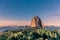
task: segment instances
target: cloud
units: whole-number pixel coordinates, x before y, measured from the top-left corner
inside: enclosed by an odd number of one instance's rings
[[[48,19],[44,20],[44,24],[49,26],[53,25],[54,26],[60,26],[60,21],[59,16],[55,16],[57,17],[47,18]]]
[[[28,21],[16,21],[12,20],[14,21],[10,20],[0,20],[0,26],[13,26],[14,25],[19,26],[30,25],[30,22]]]

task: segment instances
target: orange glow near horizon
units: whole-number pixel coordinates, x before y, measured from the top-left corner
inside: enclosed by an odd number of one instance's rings
[[[3,21],[5,20],[0,20],[0,26],[14,26],[14,25],[18,26],[29,25],[30,25],[30,22],[26,21],[28,22],[24,21],[15,21],[7,20]]]
[[[31,25],[31,22],[29,21],[20,21],[8,20],[0,20],[0,26],[22,26]],[[45,25],[50,26],[60,26],[60,21],[58,20],[59,21],[55,20],[45,20],[47,21],[43,21],[44,27]]]
[[[51,19],[44,20],[44,25],[51,26],[60,26],[60,19],[58,18],[59,19],[55,18],[49,18]]]

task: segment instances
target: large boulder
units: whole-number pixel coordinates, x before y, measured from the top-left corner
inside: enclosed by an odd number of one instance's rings
[[[34,16],[36,17],[33,17],[31,23],[31,27],[34,27],[43,28],[43,24],[41,20],[38,16]]]

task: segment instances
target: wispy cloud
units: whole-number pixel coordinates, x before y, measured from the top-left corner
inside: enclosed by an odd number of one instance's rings
[[[18,26],[30,25],[30,22],[28,21],[18,21],[6,20],[0,20],[0,26],[11,26],[15,25]]]

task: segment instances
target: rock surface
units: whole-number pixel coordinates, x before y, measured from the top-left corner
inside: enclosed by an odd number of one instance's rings
[[[31,27],[34,27],[43,28],[43,25],[41,19],[37,16],[36,16],[32,19],[31,23]]]

